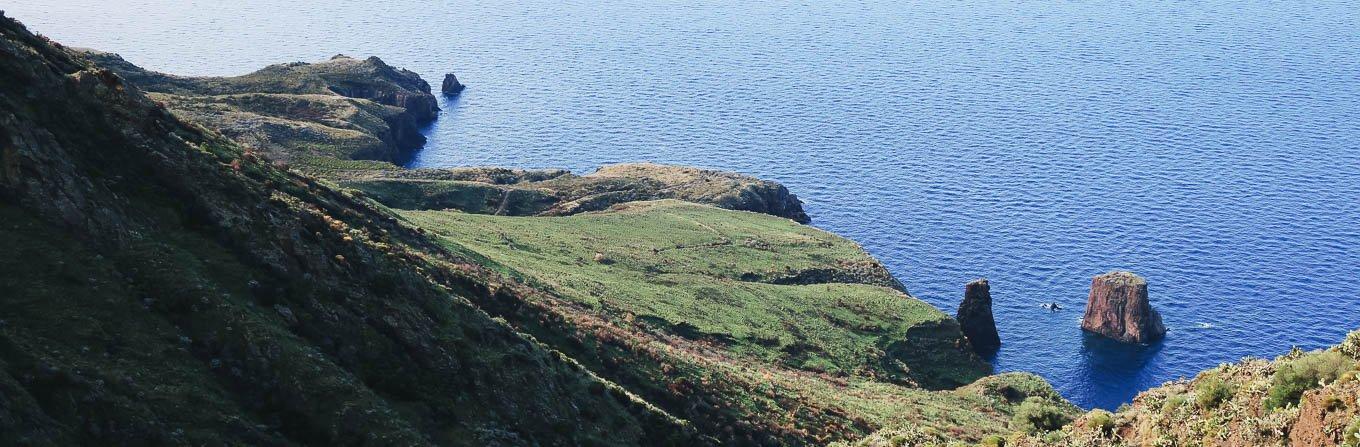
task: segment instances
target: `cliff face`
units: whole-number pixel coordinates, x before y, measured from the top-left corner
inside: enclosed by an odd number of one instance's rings
[[[1161,339],[1166,333],[1160,314],[1151,307],[1148,296],[1146,280],[1132,273],[1126,272],[1112,272],[1094,277],[1081,327],[1085,330],[1126,343],[1145,343]]]
[[[656,181],[657,195],[698,203],[708,203],[723,208],[768,214],[788,218],[799,223],[809,223],[810,219],[803,209],[801,201],[780,184],[747,176],[719,171],[644,163],[605,166],[586,178],[609,180]],[[601,200],[594,197],[585,197],[558,206],[559,212],[568,214],[580,210],[595,210]]]
[[[413,72],[391,67],[376,57],[360,60],[340,55],[321,63],[296,63],[273,65],[250,74],[234,77],[181,77],[148,71],[125,61],[115,54],[85,51],[84,55],[150,93],[150,97],[183,117],[206,125],[237,141],[265,152],[272,159],[306,164],[308,157],[376,160],[402,163],[426,142],[418,127],[433,121],[439,108],[428,84]]]
[[[322,445],[539,444],[688,445],[707,442],[682,423],[490,318],[456,290],[467,290],[454,273],[424,257],[441,250],[379,207],[278,169],[228,140],[175,118],[114,73],[96,67],[0,16],[0,217],[0,385],[0,445],[61,445]]]
[[[990,353],[995,351],[1000,347],[1001,343],[996,327],[993,314],[989,283],[986,279],[979,279],[968,283],[965,287],[964,297],[957,312],[956,317],[965,335],[977,352],[982,353]]]

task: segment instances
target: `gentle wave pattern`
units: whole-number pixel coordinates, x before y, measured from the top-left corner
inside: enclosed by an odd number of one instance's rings
[[[740,171],[782,181],[805,200],[816,225],[856,240],[887,263],[914,294],[952,312],[970,278],[990,277],[1004,346],[994,361],[999,369],[1039,372],[1080,406],[1109,408],[1130,400],[1137,391],[1245,356],[1274,356],[1292,347],[1326,347],[1360,324],[1360,53],[1360,6],[1354,2],[1041,2],[995,1],[931,2],[527,1],[523,2],[323,1],[7,0],[0,8],[62,42],[114,51],[145,67],[182,74],[238,74],[278,61],[323,59],[336,53],[376,55],[436,82],[450,70],[469,86],[429,131],[430,143],[414,166],[493,165],[591,170],[599,164],[646,160]],[[1149,278],[1152,298],[1172,330],[1164,343],[1144,347],[1119,346],[1083,336],[1077,325],[1091,276],[1114,269],[1131,269]],[[1058,301],[1066,310],[1050,313],[1039,306]]]

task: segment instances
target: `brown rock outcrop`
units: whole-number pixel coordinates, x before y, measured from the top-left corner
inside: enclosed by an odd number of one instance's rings
[[[1146,279],[1130,272],[1112,272],[1093,277],[1088,301],[1081,325],[1082,329],[1126,343],[1144,343],[1160,339],[1165,335],[1166,329],[1158,312],[1151,307],[1148,296]]]
[[[964,297],[957,312],[956,317],[966,338],[970,341],[975,352],[981,354],[993,352],[999,348],[1001,344],[994,320],[989,284],[986,279],[978,279],[968,283],[965,287]]]

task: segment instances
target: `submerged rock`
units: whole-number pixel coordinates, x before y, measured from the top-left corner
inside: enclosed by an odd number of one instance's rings
[[[1110,272],[1093,278],[1087,305],[1081,325],[1082,329],[1126,343],[1144,343],[1160,339],[1165,335],[1166,329],[1158,312],[1151,307],[1147,290],[1147,283],[1145,279],[1131,272]]]
[[[982,354],[993,352],[999,348],[1001,344],[994,320],[989,285],[987,279],[978,279],[968,283],[965,287],[964,297],[959,307],[956,317],[966,338],[970,341],[975,352]]]
[[[460,93],[465,87],[465,85],[461,84],[453,73],[447,73],[444,78],[441,89],[443,94],[449,96],[454,96]]]

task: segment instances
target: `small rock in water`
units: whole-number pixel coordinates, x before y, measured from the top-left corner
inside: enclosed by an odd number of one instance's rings
[[[464,85],[459,82],[456,76],[452,73],[447,73],[444,78],[441,89],[442,93],[448,96],[454,96],[460,93],[465,87]]]

